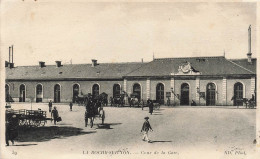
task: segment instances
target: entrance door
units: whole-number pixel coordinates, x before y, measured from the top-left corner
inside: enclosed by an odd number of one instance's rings
[[[189,85],[187,83],[183,83],[181,86],[181,98],[180,105],[189,105]]]
[[[234,87],[234,98],[233,103],[234,101],[234,106],[243,106],[243,87],[242,83],[239,82],[235,84]]]
[[[25,85],[23,84],[21,85],[20,86],[20,93],[19,102],[25,102]]]
[[[54,103],[59,103],[60,101],[60,85],[58,84],[57,83],[54,87]]]
[[[141,88],[140,84],[137,84],[137,83],[133,85],[133,95],[134,93],[140,102],[141,99]]]
[[[36,103],[41,102],[42,102],[43,94],[43,89],[41,84],[38,84],[36,87]]]
[[[120,96],[120,85],[118,84],[114,84],[113,89],[113,96],[114,98],[118,96],[119,94]]]
[[[6,102],[7,102],[11,101],[9,99],[9,85],[6,84],[5,87],[5,96]]]
[[[73,87],[73,101],[71,102],[75,103],[75,100],[76,98],[79,94],[79,85],[78,84],[74,84]]]
[[[207,89],[206,94],[207,92],[206,99],[206,105],[209,106],[216,105],[216,87],[214,83],[210,83],[207,85]]]
[[[156,89],[156,101],[160,103],[160,104],[164,104],[164,85],[162,83],[158,83],[160,84],[157,84]]]
[[[97,97],[99,94],[99,85],[98,84],[94,84],[92,88],[92,93],[93,97]]]

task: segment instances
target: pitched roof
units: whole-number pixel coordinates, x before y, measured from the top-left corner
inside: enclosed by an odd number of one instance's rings
[[[215,57],[200,57],[178,58],[164,58],[156,59],[146,64],[140,68],[126,75],[129,77],[130,76],[135,76],[133,77],[140,76],[168,76],[172,73],[178,73],[179,66],[181,66],[185,63],[189,62],[191,66],[194,70],[200,72],[202,76],[203,75],[228,75],[255,74],[255,73],[249,70],[239,66],[233,62],[228,60],[223,56],[219,56]]]
[[[252,63],[249,63],[247,58],[245,59],[230,59],[231,61],[249,70],[255,73],[256,73],[256,68],[257,60],[258,59],[254,58],[250,61],[252,61]]]
[[[87,79],[115,79],[122,78],[122,76],[140,67],[146,63],[133,62],[131,63],[101,63],[94,67],[93,68],[91,64],[82,64],[64,65],[60,67],[56,67],[56,65],[46,65],[48,66],[42,68],[39,66],[19,66],[11,69],[7,67],[6,68],[6,79],[45,79],[43,80],[50,79],[78,79],[82,78]]]

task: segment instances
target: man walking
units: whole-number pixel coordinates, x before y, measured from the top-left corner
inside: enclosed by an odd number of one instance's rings
[[[52,108],[52,100],[50,100],[49,105],[49,112],[51,112]]]
[[[148,143],[152,143],[151,142],[148,137],[148,134],[149,130],[152,131],[154,130],[152,129],[150,124],[148,120],[150,118],[148,117],[143,118],[145,119],[145,123],[144,121],[141,131],[142,133],[143,131],[143,141],[146,141],[147,139]]]
[[[54,124],[56,125],[57,120],[59,116],[58,112],[56,108],[56,106],[54,106],[54,108],[51,113],[51,116],[54,120]]]

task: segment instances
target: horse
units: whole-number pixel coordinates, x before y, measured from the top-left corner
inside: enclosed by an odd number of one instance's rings
[[[105,114],[105,110],[104,112],[102,105],[101,107],[102,102],[98,99],[93,99],[92,97],[88,97],[87,99],[85,115],[85,127],[87,127],[88,121],[89,118],[90,120],[90,125],[92,129],[93,125],[96,115],[97,117],[98,115],[101,120],[102,118],[102,124],[104,124]]]

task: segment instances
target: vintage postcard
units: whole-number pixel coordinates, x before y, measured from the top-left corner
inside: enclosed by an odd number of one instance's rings
[[[1,0],[1,7],[1,73],[1,140],[0,159],[58,159],[77,158],[85,159],[92,158],[160,158],[183,159],[205,158],[209,159],[254,159],[259,158],[260,143],[259,120],[257,105],[258,98],[257,63],[259,49],[259,1],[204,1],[192,2],[170,1],[115,1],[51,0]]]

